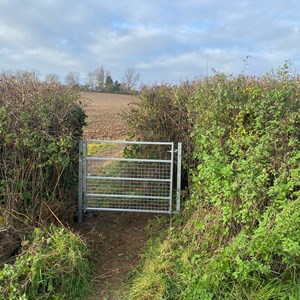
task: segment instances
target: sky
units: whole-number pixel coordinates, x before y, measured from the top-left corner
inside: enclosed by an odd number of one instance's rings
[[[254,0],[250,1],[238,0],[131,0],[107,1],[97,0],[0,0],[0,68],[5,71],[9,70],[14,72],[18,70],[39,71],[42,77],[48,74],[58,74],[62,82],[69,71],[80,72],[81,82],[85,80],[87,73],[102,66],[109,72],[114,80],[122,81],[125,71],[130,67],[140,74],[141,82],[147,84],[164,82],[175,83],[213,74],[214,70],[230,75],[247,74],[259,75],[281,66],[288,60],[297,73],[300,69],[300,0]]]

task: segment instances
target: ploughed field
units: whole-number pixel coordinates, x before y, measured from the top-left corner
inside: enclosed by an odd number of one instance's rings
[[[105,93],[85,92],[81,94],[82,101],[86,104],[85,110],[88,118],[86,119],[87,125],[84,129],[84,138],[87,139],[115,140],[124,139],[127,133],[127,127],[122,117],[123,113],[130,110],[130,103],[137,101],[137,97],[130,95],[113,94]]]

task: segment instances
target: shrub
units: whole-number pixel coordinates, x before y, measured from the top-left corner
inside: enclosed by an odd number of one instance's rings
[[[91,267],[88,258],[89,254],[85,244],[80,237],[69,230],[51,225],[47,231],[43,225],[47,222],[51,214],[56,217],[52,210],[56,211],[63,206],[68,208],[68,217],[73,215],[75,202],[70,192],[75,188],[77,177],[78,141],[81,135],[85,117],[77,91],[56,83],[47,83],[39,82],[36,77],[24,75],[0,75],[0,235],[0,267],[0,299],[81,299],[90,293]],[[18,255],[10,259],[11,264],[2,264],[11,256]],[[34,226],[40,226],[34,230],[32,238],[23,239],[30,236]],[[8,240],[11,244],[6,248]]]
[[[300,77],[290,75],[288,64],[277,71],[258,78],[241,76],[234,77],[218,74],[197,83],[188,99],[188,119],[193,121],[191,133],[193,153],[197,166],[191,170],[192,174],[190,189],[190,197],[186,203],[186,208],[179,218],[176,230],[170,230],[168,240],[171,244],[168,249],[158,250],[162,266],[167,262],[170,267],[165,270],[157,269],[156,277],[167,278],[165,282],[172,282],[171,286],[166,286],[162,299],[298,299],[300,294],[299,288],[300,254],[299,238],[300,142]],[[130,290],[134,290],[137,283],[143,280],[136,278]],[[140,276],[146,276],[148,268],[144,267]],[[153,261],[158,261],[154,256]]]
[[[27,214],[26,220],[42,222],[42,200],[49,203],[58,202],[63,203],[63,199],[69,199],[73,202],[66,194],[76,182],[77,166],[77,145],[84,123],[85,115],[78,100],[79,96],[76,91],[56,83],[46,83],[40,82],[34,78],[3,74],[0,78],[0,188],[0,203],[5,219],[15,216],[14,220],[23,219],[22,215]]]
[[[192,128],[192,122],[190,114],[188,114],[188,107],[189,99],[196,86],[196,83],[185,82],[179,85],[173,85],[165,84],[149,86],[143,86],[139,95],[140,100],[134,103],[131,111],[125,115],[129,130],[129,138],[142,141],[182,142],[183,150],[183,165],[184,169],[183,184],[187,186],[188,176],[188,169],[193,165],[192,152],[192,145],[190,137],[190,133]],[[155,150],[157,154],[157,146]]]
[[[203,201],[208,209],[217,211],[220,209],[222,214],[223,234],[229,238],[236,235],[243,228],[251,228],[256,226],[261,215],[268,206],[275,202],[279,205],[295,198],[299,187],[299,182],[296,178],[299,171],[299,154],[300,104],[299,100],[300,86],[297,78],[281,77],[282,74],[265,77],[260,79],[239,77],[235,79],[222,76],[215,76],[212,81],[208,81],[197,91],[193,105],[200,113],[193,133],[195,144],[195,155],[199,163],[193,178],[193,194],[192,201],[196,206]]]

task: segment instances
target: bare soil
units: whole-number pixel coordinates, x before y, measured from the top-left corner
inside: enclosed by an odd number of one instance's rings
[[[78,231],[84,236],[92,252],[95,270],[94,289],[94,295],[89,298],[89,300],[99,299],[102,300],[120,300],[120,289],[130,273],[137,265],[140,260],[142,251],[150,236],[149,221],[157,216],[153,214],[137,213],[126,213],[104,212],[102,213],[91,213],[84,215],[83,223],[76,226]]]
[[[123,282],[138,263],[140,259],[140,255],[149,237],[149,220],[159,217],[153,214],[104,212],[102,213],[88,213],[83,216],[83,223],[75,226],[75,229],[81,233],[87,241],[90,246],[94,259],[94,264],[96,271],[96,276],[94,282],[94,296],[89,299],[105,300],[115,300],[119,299],[120,295],[118,291]],[[87,106],[86,110],[88,126],[84,129],[84,137],[88,139],[102,139],[122,140],[126,137],[127,129],[125,122],[122,117],[122,111],[129,111],[129,104],[138,100],[133,96],[113,94],[89,93],[83,93],[82,97]]]
[[[138,100],[136,96],[128,95],[101,93],[86,92],[81,94],[82,95],[82,99],[86,106],[87,121],[87,125],[84,130],[84,138],[89,139],[116,140],[124,138],[127,133],[127,127],[123,117],[124,112],[128,112],[130,109],[130,105]]]

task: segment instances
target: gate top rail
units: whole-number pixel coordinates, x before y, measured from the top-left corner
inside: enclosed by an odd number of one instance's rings
[[[170,145],[170,146],[174,144],[173,142],[154,142],[130,141],[121,141],[103,140],[82,140],[83,142],[92,143],[105,143],[122,144],[133,144],[150,145]]]
[[[113,161],[122,161],[139,162],[149,162],[158,163],[170,163],[173,161],[169,159],[164,160],[152,159],[139,159],[123,158],[119,158],[101,157],[86,157],[86,160],[95,161],[108,161],[106,160]]]

